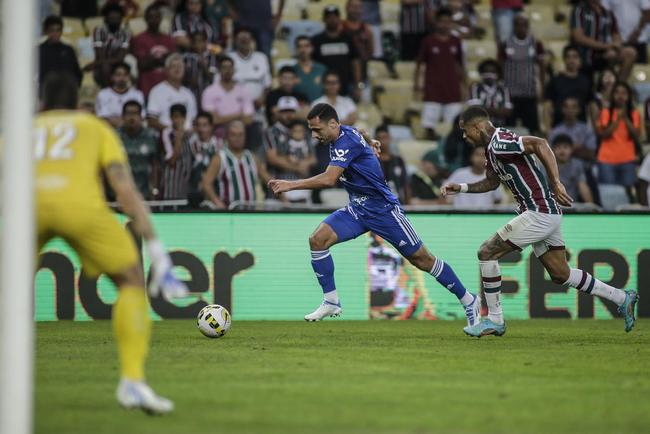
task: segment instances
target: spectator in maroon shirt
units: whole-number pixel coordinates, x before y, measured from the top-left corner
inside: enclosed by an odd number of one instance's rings
[[[162,17],[160,6],[158,3],[154,3],[145,10],[145,18],[147,25],[147,30],[134,37],[131,42],[131,51],[138,61],[139,78],[138,79],[138,87],[143,93],[147,97],[151,89],[156,85],[166,79],[164,63],[167,56],[176,51],[176,45],[173,39],[159,30]]]
[[[451,11],[446,8],[440,8],[436,14],[435,31],[422,41],[417,60],[414,77],[414,91],[417,95],[422,89],[419,78],[421,66],[425,63],[424,92],[424,103],[422,111],[422,126],[426,128],[431,138],[435,137],[435,126],[442,120],[448,124],[452,124],[455,118],[463,108],[461,90],[464,80],[463,58],[461,40],[451,34],[453,23]]]
[[[571,36],[573,43],[579,47],[583,60],[583,65],[589,74],[603,69],[607,66],[615,66],[619,64],[618,77],[622,82],[627,80],[637,56],[636,48],[629,46],[623,46],[623,41],[618,29],[618,25],[613,13],[603,7],[600,0],[584,0],[573,9],[571,17]]]

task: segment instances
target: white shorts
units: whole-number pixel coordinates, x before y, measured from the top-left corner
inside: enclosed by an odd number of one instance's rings
[[[421,123],[424,128],[435,128],[439,122],[442,114],[443,121],[448,124],[453,124],[455,117],[463,110],[463,103],[454,103],[444,104],[433,102],[424,102],[421,114]]]
[[[513,219],[496,232],[507,243],[518,250],[521,250],[532,244],[534,253],[538,258],[550,250],[559,249],[564,249],[564,242],[561,231],[561,225],[562,215],[541,213],[532,211],[526,211]]]

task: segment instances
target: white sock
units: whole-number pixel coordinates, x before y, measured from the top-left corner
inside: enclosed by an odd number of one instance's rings
[[[488,319],[497,324],[504,324],[503,312],[500,300],[501,274],[498,260],[490,260],[488,261],[479,261],[480,269],[486,302],[488,309]]]
[[[571,268],[569,279],[564,283],[567,285],[575,288],[586,293],[604,298],[613,302],[619,306],[624,303],[626,295],[623,290],[613,287],[595,278],[590,274],[582,270]]]
[[[335,304],[339,304],[339,299],[336,290],[334,290],[326,293],[324,293],[324,298],[327,302]]]
[[[466,292],[460,300],[461,304],[466,307],[473,303],[474,299],[474,295],[468,291],[466,291]]]

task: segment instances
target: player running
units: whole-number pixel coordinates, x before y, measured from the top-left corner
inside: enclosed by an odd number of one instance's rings
[[[103,273],[109,276],[119,289],[119,294],[113,308],[113,325],[118,347],[121,377],[116,393],[118,402],[125,408],[140,408],[149,413],[165,413],[174,409],[172,402],[155,394],[145,382],[144,365],[148,350],[151,327],[144,284],[143,270],[134,240],[120,224],[105,202],[101,178],[103,173],[114,192],[125,214],[131,218],[135,232],[145,239],[153,266],[153,276],[149,289],[154,297],[161,291],[166,298],[187,295],[187,287],[173,276],[171,259],[155,235],[146,206],[134,184],[122,144],[108,124],[92,115],[73,110],[77,107],[77,82],[66,74],[51,73],[46,79],[43,90],[43,112],[35,119],[36,195],[38,251],[53,237],[62,237],[79,255],[85,275],[96,277]]]
[[[592,295],[600,296],[617,304],[619,313],[624,316],[626,333],[632,330],[635,321],[634,310],[638,297],[635,291],[618,289],[604,283],[583,270],[570,268],[567,262],[561,228],[562,211],[559,205],[570,206],[573,200],[567,193],[561,182],[555,157],[546,140],[531,136],[521,137],[506,129],[493,127],[487,112],[482,106],[470,106],[461,116],[460,125],[466,140],[474,146],[486,146],[486,179],[470,184],[446,184],[441,190],[443,195],[452,195],[459,192],[482,193],[496,189],[502,181],[511,190],[519,205],[518,216],[498,230],[496,234],[482,244],[478,252],[479,263],[489,314],[487,318],[474,325],[467,326],[464,330],[468,335],[478,337],[486,335],[502,336],[506,330],[500,299],[501,277],[498,259],[515,250],[521,250],[532,244],[534,253],[542,263],[554,282],[571,286]],[[548,176],[551,188],[536,162],[534,155],[542,162]]]
[[[315,311],[305,316],[306,321],[319,321],[326,317],[340,316],[342,310],[334,279],[334,265],[329,249],[334,244],[347,241],[365,233],[371,231],[390,243],[416,267],[432,275],[459,299],[464,307],[469,326],[476,326],[480,319],[480,301],[478,297],[467,291],[450,266],[430,253],[425,247],[401,208],[399,201],[387,185],[379,161],[370,144],[371,140],[352,127],[341,125],[335,109],[326,103],[314,105],[308,115],[308,123],[313,136],[322,144],[329,144],[331,160],[325,172],[311,178],[300,180],[271,180],[268,184],[276,195],[291,190],[313,189],[334,187],[339,179],[350,196],[350,203],[327,217],[309,238],[313,268],[324,294],[324,301]]]

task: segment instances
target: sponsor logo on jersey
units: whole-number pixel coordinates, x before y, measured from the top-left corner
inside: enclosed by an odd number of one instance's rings
[[[369,198],[366,196],[358,196],[353,198],[352,197],[352,201],[359,205],[361,205]]]
[[[339,161],[343,162],[347,161],[347,157],[346,156],[349,152],[349,150],[344,150],[334,149],[335,156],[332,159],[332,161]]]
[[[499,150],[507,150],[507,144],[501,142],[495,141],[492,146],[494,149]]]
[[[507,174],[501,175],[501,174],[497,176],[499,177],[501,181],[509,181],[513,179],[512,175],[511,174]]]

